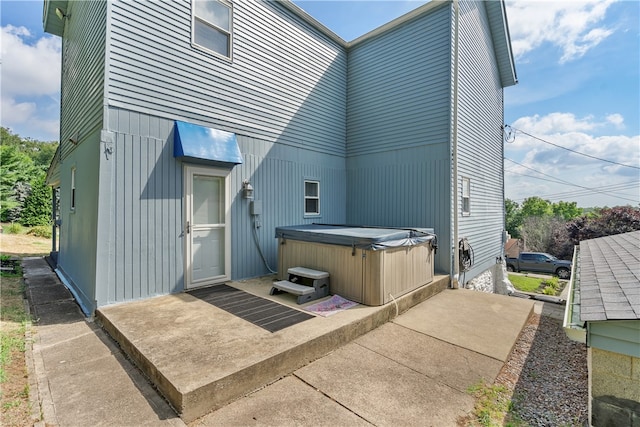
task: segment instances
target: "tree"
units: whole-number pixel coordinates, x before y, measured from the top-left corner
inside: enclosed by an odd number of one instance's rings
[[[39,177],[32,181],[31,186],[31,190],[24,203],[24,207],[20,216],[20,223],[25,226],[47,225],[51,224],[51,189],[45,184],[46,175],[42,172]]]
[[[509,199],[505,199],[505,228],[512,238],[521,238],[520,230],[523,220],[522,213],[518,203]]]
[[[39,141],[28,138],[23,138],[4,127],[0,127],[0,219],[4,221],[12,221],[22,222],[21,217],[30,189],[30,183],[40,179],[48,169],[57,147],[56,143]],[[50,200],[47,200],[44,206],[35,210],[50,209]],[[36,206],[30,206],[31,213]],[[31,218],[26,222],[31,222]]]
[[[566,221],[571,220],[583,214],[583,210],[577,207],[577,202],[568,202],[561,201],[552,204],[552,209],[554,216],[562,218]]]
[[[565,228],[565,221],[559,218],[548,215],[546,216],[530,216],[524,219],[521,229],[522,238],[524,239],[526,249],[530,251],[545,252],[549,253],[560,258],[567,258],[557,252],[556,243],[556,239],[564,233],[566,233]]]
[[[0,217],[4,222],[10,220],[15,221],[16,207],[19,211],[24,198],[20,199],[20,190],[24,188],[31,180],[33,175],[38,169],[34,167],[32,159],[20,152],[15,146],[3,145],[0,148],[0,203],[2,206]],[[8,214],[13,211],[13,215]]]
[[[523,218],[532,217],[536,217],[553,216],[553,211],[552,206],[550,202],[539,197],[533,196],[525,199],[522,205],[521,211]]]
[[[633,231],[640,230],[640,208],[636,208],[629,206],[619,206],[621,207],[605,208],[600,210],[595,216],[591,215],[584,215],[575,219],[567,224],[567,230],[570,241],[574,244],[579,244],[580,241]]]

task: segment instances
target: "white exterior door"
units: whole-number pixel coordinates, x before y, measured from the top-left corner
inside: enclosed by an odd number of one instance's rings
[[[185,264],[186,278],[185,285],[187,289],[226,281],[230,279],[230,248],[229,195],[227,177],[229,171],[211,168],[187,166],[185,171],[185,219],[186,260]]]

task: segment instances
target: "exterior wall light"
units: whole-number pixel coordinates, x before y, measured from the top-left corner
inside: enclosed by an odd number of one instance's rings
[[[249,181],[250,180],[245,180],[244,179],[242,188],[243,194],[243,198],[246,199],[253,199],[254,190]]]
[[[70,18],[70,14],[66,14],[61,8],[57,7],[55,9],[56,16],[61,20],[64,20],[64,18]]]

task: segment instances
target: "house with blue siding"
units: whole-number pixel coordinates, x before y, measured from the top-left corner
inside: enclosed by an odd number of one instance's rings
[[[44,0],[44,30],[62,38],[60,146],[49,170],[48,183],[59,190],[57,271],[88,315],[101,306],[177,292],[222,282],[266,275],[277,265],[276,227],[314,223],[433,228],[440,241],[434,264],[437,273],[450,275],[452,286],[457,286],[463,269],[467,280],[496,267],[496,258],[502,257],[504,240],[503,89],[517,82],[504,1],[433,1],[351,42],[344,41],[292,2],[243,0],[107,1]],[[461,264],[458,248],[462,237],[473,247],[473,265]]]

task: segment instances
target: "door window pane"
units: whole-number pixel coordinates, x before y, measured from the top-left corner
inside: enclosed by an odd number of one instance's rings
[[[210,176],[194,175],[193,180],[193,219],[194,225],[201,224],[219,224],[224,222],[224,195],[223,178]]]

